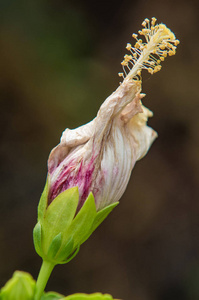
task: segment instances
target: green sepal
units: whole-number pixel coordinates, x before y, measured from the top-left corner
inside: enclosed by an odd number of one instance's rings
[[[62,236],[61,231],[59,234],[54,237],[49,247],[47,254],[48,259],[50,259],[50,260],[54,258],[55,258],[56,255],[60,248],[62,240]]]
[[[67,237],[72,236],[74,241],[74,247],[80,246],[85,240],[85,239],[88,235],[88,234],[96,216],[96,209],[94,197],[92,193],[90,193],[84,204],[72,222],[66,234]]]
[[[50,261],[55,264],[62,264],[69,261],[78,253],[80,245],[87,240],[92,233],[103,221],[118,203],[118,202],[112,204],[97,212],[94,197],[92,193],[90,193],[80,210],[76,215],[79,199],[78,187],[71,188],[61,193],[48,206],[48,194],[49,190],[48,183],[48,177],[46,183],[46,184],[39,203],[38,210],[38,218],[39,222],[35,226],[33,235],[34,237],[34,243],[36,251],[43,259]]]
[[[41,235],[41,225],[39,221],[35,226],[33,230],[33,236],[34,246],[36,251],[38,255],[42,257],[43,252],[42,250]]]
[[[113,300],[113,297],[112,296],[108,294],[103,294],[99,293],[89,294],[91,295],[87,294],[86,294],[79,293],[75,294],[68,296],[62,299],[65,300]]]
[[[46,292],[48,293],[44,293],[41,298],[41,300],[56,300],[63,299],[64,297],[64,296],[58,293],[54,292]]]
[[[14,272],[13,276],[5,285],[1,290],[0,295],[0,299],[3,300],[32,300],[34,295],[35,287],[35,282],[31,275],[28,273],[20,271],[15,271],[17,272]]]
[[[38,221],[43,220],[43,218],[44,218],[47,207],[48,201],[48,195],[49,189],[48,180],[48,176],[46,182],[46,183],[42,194],[39,202],[38,209]]]
[[[68,257],[67,258],[67,259],[62,261],[60,264],[64,264],[70,262],[78,253],[80,249],[80,245],[79,247],[77,247],[75,251]]]
[[[111,204],[108,206],[104,208],[97,212],[97,214],[92,226],[91,231],[92,229],[92,232],[98,227],[111,212],[119,203],[120,202],[116,202],[112,204]]]
[[[67,261],[67,259],[71,254],[73,250],[73,248],[74,242],[72,237],[70,237],[68,241],[65,243],[64,244],[58,253],[56,257],[56,260],[60,261],[62,264],[62,261]]]
[[[61,231],[63,239],[64,240],[65,233],[70,225],[75,215],[79,199],[78,187],[74,187],[67,190],[58,195],[52,202],[48,207],[46,211],[45,217],[42,224],[43,239],[42,243],[45,253],[47,253],[50,245],[55,236],[59,234]],[[69,237],[68,235],[67,238]]]

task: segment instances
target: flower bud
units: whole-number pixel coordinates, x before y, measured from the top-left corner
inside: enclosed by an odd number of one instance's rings
[[[34,295],[35,286],[35,282],[30,274],[20,271],[16,271],[13,275],[13,276],[6,284],[1,290],[0,297],[1,300],[32,300]]]

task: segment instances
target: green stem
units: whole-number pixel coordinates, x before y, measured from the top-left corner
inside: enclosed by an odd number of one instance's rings
[[[34,300],[40,300],[45,288],[52,271],[55,265],[50,262],[44,260],[41,267],[37,280],[36,285],[36,291]]]

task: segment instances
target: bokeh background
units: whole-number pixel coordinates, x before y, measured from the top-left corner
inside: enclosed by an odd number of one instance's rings
[[[197,1],[163,1],[157,0],[151,1],[137,0],[93,1],[39,0],[29,1],[0,0],[0,175],[0,286],[4,285],[16,269],[28,271],[36,278],[40,267],[41,261],[34,251],[32,239],[32,229],[36,221],[37,204],[44,186],[47,170],[47,160],[50,150],[58,143],[62,132],[66,127],[75,128],[93,119],[104,99],[116,89],[120,80],[116,74],[121,71],[120,63],[125,53],[126,43],[132,41],[131,34],[138,31],[144,18],[155,17],[172,29],[181,43],[178,48],[177,55],[167,59],[161,72],[151,76],[147,72],[143,77],[143,90],[147,95],[143,103],[155,113],[149,123],[160,135],[146,157],[137,163],[126,191],[119,205],[109,217],[82,247],[78,256],[67,265],[56,267],[46,290],[55,290],[64,294],[79,292],[91,293],[97,291],[111,294],[116,298],[132,300],[148,300],[199,299],[199,203],[198,199],[199,169],[199,123],[198,70],[199,66],[198,11]]]

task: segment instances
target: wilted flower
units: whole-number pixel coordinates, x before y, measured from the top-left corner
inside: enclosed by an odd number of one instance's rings
[[[38,220],[33,233],[35,249],[43,259],[45,268],[52,269],[55,265],[69,262],[78,252],[80,247],[103,221],[118,203],[127,186],[132,170],[137,160],[141,159],[147,152],[157,135],[153,129],[147,126],[148,117],[152,117],[152,112],[142,105],[141,100],[145,95],[141,93],[141,70],[145,69],[152,74],[161,69],[160,63],[164,60],[167,55],[174,55],[179,42],[171,31],[163,24],[155,25],[156,19],[152,18],[151,23],[147,18],[142,24],[144,28],[138,33],[144,36],[145,40],[138,39],[136,34],[132,35],[137,40],[133,48],[129,42],[126,47],[131,55],[125,55],[122,63],[123,71],[119,76],[123,77],[123,81],[115,92],[107,98],[100,108],[95,119],[89,123],[76,129],[71,130],[67,129],[63,132],[59,145],[52,150],[48,162],[48,176],[46,185],[38,206]],[[41,291],[37,289],[39,296]]]
[[[145,37],[145,43],[142,39],[138,39],[136,34],[132,34],[136,41],[134,48],[129,42],[126,48],[130,51],[131,55],[125,55],[122,64],[124,72],[118,74],[125,79],[114,93],[106,99],[100,108],[96,118],[89,123],[73,130],[67,129],[63,132],[59,145],[53,149],[49,157],[48,164],[48,175],[49,185],[48,204],[62,192],[69,188],[77,186],[79,190],[79,199],[78,210],[81,208],[91,191],[94,195],[96,207],[98,211],[110,204],[118,201],[124,192],[128,183],[131,173],[136,161],[142,158],[147,152],[157,135],[153,129],[147,126],[148,117],[152,116],[152,112],[142,105],[141,100],[145,94],[141,94],[141,70],[146,68],[151,75],[161,69],[160,63],[168,55],[174,55],[176,47],[179,42],[171,31],[163,24],[155,25],[156,19],[152,18],[151,24],[147,18],[142,24],[144,28],[138,33]]]
[[[95,119],[89,123],[76,129],[72,130],[66,129],[63,133],[60,144],[52,150],[48,161],[49,183],[50,190],[49,195],[49,202],[51,202],[58,194],[71,187],[78,186],[80,198],[79,207],[80,208],[88,196],[89,192],[93,193],[96,203],[97,211],[108,205],[119,200],[125,190],[131,174],[131,171],[136,161],[145,155],[157,134],[151,128],[146,125],[147,120],[152,114],[148,109],[142,106],[141,102],[142,94],[140,94],[141,86],[140,81],[135,81],[128,79],[123,82],[120,86],[102,105]]]

